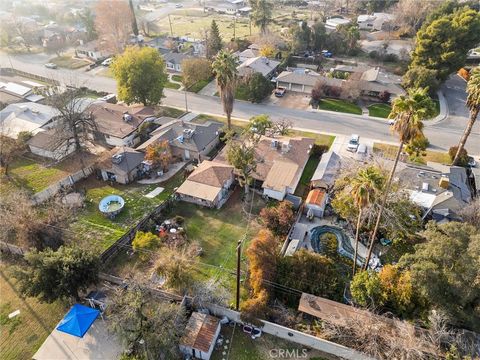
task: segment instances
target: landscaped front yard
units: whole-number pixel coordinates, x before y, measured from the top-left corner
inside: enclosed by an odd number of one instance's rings
[[[89,64],[89,62],[81,59],[74,58],[71,56],[66,55],[64,56],[60,56],[53,58],[49,60],[50,62],[55,64],[59,67],[65,68],[73,70],[78,69],[85,66]]]
[[[15,281],[9,273],[5,263],[0,266],[0,325],[1,329],[0,352],[0,359],[5,360],[31,359],[34,354],[67,311],[67,307],[64,303],[57,301],[51,304],[45,303],[41,303],[34,298],[23,298],[19,296]],[[8,314],[20,309],[20,314],[10,320]]]
[[[373,104],[368,107],[369,112],[369,116],[375,117],[388,118],[389,115],[391,111],[391,106],[390,106],[386,104]]]
[[[449,153],[429,150],[427,148],[425,156],[422,156],[414,162],[420,164],[425,164],[429,161],[448,165],[452,162],[448,154]],[[373,153],[381,153],[383,157],[394,161],[398,147],[397,146],[383,143],[373,143]]]
[[[355,104],[344,100],[336,99],[321,99],[318,105],[318,109],[322,110],[326,110],[340,112],[362,115],[362,109]]]
[[[135,184],[125,185],[109,185],[108,183],[90,178],[85,182],[76,184],[78,189],[86,188],[85,208],[80,210],[70,225],[68,234],[67,235],[69,239],[87,247],[92,248],[99,253],[103,252],[139,221],[164,201],[173,193],[173,189],[181,184],[184,179],[184,171],[180,172],[164,183],[148,185]],[[106,217],[99,211],[98,207],[100,200],[106,196],[113,194],[121,196],[125,201],[125,206],[122,210],[113,220]],[[152,199],[144,196],[157,187],[164,187],[163,192]]]

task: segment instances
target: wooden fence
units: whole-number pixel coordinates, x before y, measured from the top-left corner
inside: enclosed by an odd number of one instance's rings
[[[0,68],[0,75],[11,75],[9,76],[17,75],[41,81],[45,83],[57,86],[61,84],[56,80],[42,76],[22,71],[17,69],[11,68]]]

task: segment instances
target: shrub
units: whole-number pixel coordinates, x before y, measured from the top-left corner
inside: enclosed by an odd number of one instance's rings
[[[293,210],[293,206],[290,202],[286,201],[282,201],[275,206],[262,209],[260,213],[260,217],[265,225],[274,235],[279,236],[283,236],[287,235],[289,231],[295,220],[295,215]]]
[[[468,164],[468,153],[466,149],[464,147],[461,152],[459,157],[458,164],[456,165],[466,167]],[[458,146],[453,146],[449,149],[448,153],[451,161],[453,162],[453,161],[458,150]]]
[[[145,252],[145,250],[150,251],[156,249],[160,244],[160,238],[156,235],[150,232],[137,231],[136,235],[132,243],[133,250],[141,252],[141,259],[148,259],[148,252]]]
[[[389,103],[390,101],[391,94],[387,91],[385,90],[380,93],[378,97],[383,103]]]

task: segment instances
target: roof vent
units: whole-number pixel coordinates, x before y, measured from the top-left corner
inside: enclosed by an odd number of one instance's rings
[[[276,149],[278,146],[278,141],[276,140],[272,140],[271,143],[271,148]]]
[[[120,154],[116,154],[112,156],[112,163],[116,164],[120,164],[122,161],[124,157],[124,153]]]
[[[193,129],[184,129],[183,132],[183,137],[186,139],[191,139],[193,136],[195,132]]]
[[[429,184],[425,182],[423,183],[422,184],[422,191],[428,191],[429,189]]]
[[[287,142],[283,142],[282,144],[281,151],[282,149],[282,153],[286,153],[289,152],[290,148],[290,144]]]
[[[131,116],[128,112],[124,112],[123,116],[123,120],[128,123],[129,121],[130,123],[133,119],[132,114]]]

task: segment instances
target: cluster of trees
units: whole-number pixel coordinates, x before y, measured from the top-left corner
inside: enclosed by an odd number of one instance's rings
[[[151,161],[154,167],[160,167],[164,172],[168,171],[168,167],[172,161],[172,155],[170,146],[168,140],[157,142],[154,144],[149,145],[146,149],[145,155],[145,159]]]
[[[294,24],[291,28],[291,48],[292,52],[297,53],[307,50],[312,50],[319,51],[326,49],[336,54],[345,54],[354,55],[358,50],[358,41],[360,38],[358,27],[352,24],[339,26],[335,32],[327,33],[324,22],[318,21],[311,27],[306,24],[308,23],[304,21],[299,24]]]
[[[480,42],[480,13],[467,6],[461,7],[455,2],[447,2],[430,15],[417,33],[416,38],[416,45],[411,57],[411,63],[403,81],[404,86],[408,88],[417,87],[429,87],[432,92],[453,73],[457,72],[465,63],[468,51],[473,45]]]
[[[253,103],[259,103],[267,97],[271,93],[274,88],[274,84],[263,76],[261,73],[256,72],[249,76],[240,83],[239,86],[244,86],[245,90],[248,95],[247,99]]]
[[[11,163],[16,157],[20,155],[26,150],[27,146],[26,142],[28,141],[31,136],[31,134],[27,132],[20,132],[18,135],[17,140],[2,134],[0,136],[0,169],[4,175],[8,175],[9,167]]]

